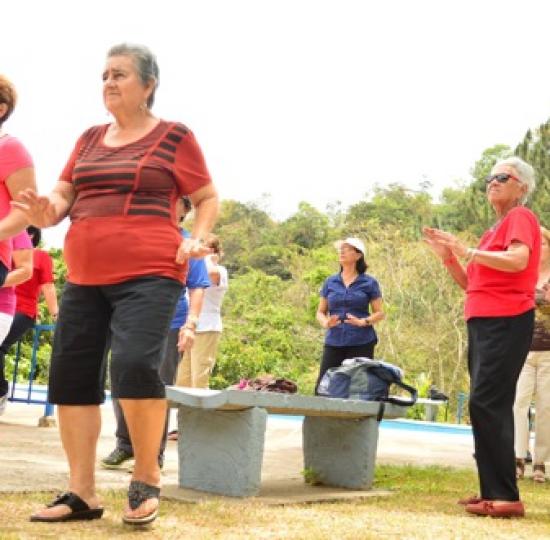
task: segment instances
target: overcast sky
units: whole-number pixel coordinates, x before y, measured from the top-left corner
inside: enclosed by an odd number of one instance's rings
[[[269,194],[269,210],[276,219],[283,219],[295,212],[300,201],[307,200],[322,210],[339,199],[345,207],[371,193],[373,186],[399,182],[414,188],[426,179],[434,185],[434,194],[458,180],[468,181],[470,168],[484,149],[498,143],[516,146],[529,126],[536,126],[550,117],[550,72],[548,68],[550,5],[548,0],[433,0],[272,0],[152,0],[41,1],[19,0],[3,4],[0,14],[0,71],[12,79],[21,95],[18,107],[5,128],[22,139],[35,158],[39,189],[45,193],[53,186],[79,134],[91,125],[110,121],[101,100],[101,75],[107,48],[124,40],[148,45],[156,53],[160,68],[160,83],[154,112],[165,119],[182,121],[194,131],[222,197],[254,202]],[[64,228],[60,226],[44,234],[47,245],[61,246]]]

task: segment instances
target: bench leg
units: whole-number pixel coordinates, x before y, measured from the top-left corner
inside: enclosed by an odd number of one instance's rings
[[[195,409],[180,405],[178,419],[179,432],[178,443],[179,471],[179,487],[188,488],[230,496],[241,497],[257,495],[260,489],[261,472],[267,415],[265,409],[253,408],[242,411],[220,411]]]
[[[357,420],[315,417],[305,417],[303,424],[303,442],[304,466],[306,470],[311,470],[319,482],[326,485],[356,489],[369,489],[373,484],[379,425],[375,417]]]
[[[439,405],[437,404],[426,404],[424,405],[425,409],[425,417],[426,421],[432,422],[436,422],[437,420]]]

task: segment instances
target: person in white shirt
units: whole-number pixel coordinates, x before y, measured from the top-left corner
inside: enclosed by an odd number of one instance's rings
[[[214,367],[222,330],[221,308],[224,296],[228,288],[228,274],[226,268],[218,263],[223,255],[219,238],[213,234],[209,234],[205,240],[206,246],[213,250],[211,254],[206,256],[205,260],[211,284],[205,291],[202,309],[196,325],[194,344],[190,350],[185,350],[180,346],[183,357],[179,365],[175,385],[198,388],[208,388],[210,376]]]

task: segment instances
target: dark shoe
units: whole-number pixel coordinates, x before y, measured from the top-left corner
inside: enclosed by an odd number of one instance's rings
[[[493,501],[482,500],[482,502],[466,505],[466,511],[472,514],[483,516],[489,516],[497,518],[501,518],[524,517],[525,511],[523,503],[519,501],[495,504]]]
[[[160,500],[160,488],[153,486],[141,481],[134,480],[129,483],[128,498],[130,508],[134,510],[140,506],[144,502],[149,499],[156,498]],[[144,516],[137,518],[129,517],[123,514],[123,522],[128,524],[137,525],[144,525],[150,523],[155,520],[158,514],[158,506],[150,513]]]
[[[530,451],[528,449],[527,451],[525,461],[527,463],[532,463],[532,456]]]
[[[457,504],[463,505],[465,506],[469,504],[476,504],[484,500],[480,497],[475,495],[465,498],[461,499],[457,501]]]
[[[522,479],[524,478],[525,470],[525,459],[520,458],[516,458],[516,479]]]
[[[103,507],[91,509],[86,502],[82,500],[79,496],[71,492],[66,492],[55,499],[51,504],[47,505],[48,508],[60,505],[66,505],[71,509],[71,513],[56,517],[44,517],[37,515],[33,515],[30,517],[30,521],[37,522],[60,522],[80,520],[89,520],[98,519],[102,517],[104,511]]]
[[[127,460],[133,459],[133,455],[119,448],[115,448],[108,456],[102,459],[100,463],[103,468],[110,469],[119,469]]]
[[[543,483],[546,481],[545,474],[545,467],[544,463],[540,464],[535,464],[533,467],[533,481],[539,483]]]

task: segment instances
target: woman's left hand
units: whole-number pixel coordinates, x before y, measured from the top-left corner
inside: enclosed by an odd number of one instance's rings
[[[352,326],[363,327],[368,326],[363,318],[359,318],[349,313],[346,314],[346,320],[345,318],[344,323],[354,325]]]
[[[202,243],[201,239],[189,238],[184,238],[179,247],[176,254],[176,263],[183,264],[190,258],[196,258],[194,259],[202,258],[208,254],[212,253],[212,249]]]
[[[435,243],[446,247],[451,250],[454,255],[460,258],[465,258],[468,252],[468,247],[460,241],[457,237],[450,233],[434,228],[425,227],[423,230],[426,240],[430,243]]]

